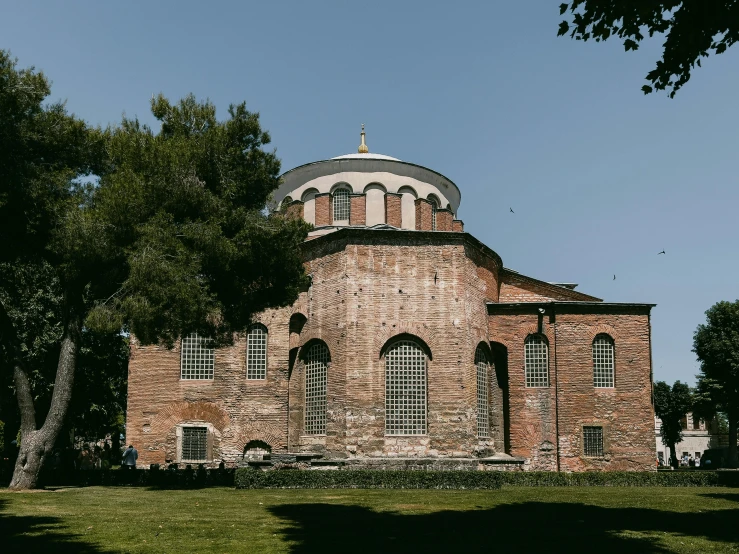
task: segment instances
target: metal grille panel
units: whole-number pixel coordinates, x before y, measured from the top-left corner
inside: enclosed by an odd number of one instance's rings
[[[212,346],[212,339],[199,336],[197,333],[193,333],[188,336],[183,338],[181,344],[181,379],[186,380],[196,380],[213,379],[214,369],[214,349]]]
[[[386,393],[385,426],[387,435],[425,435],[427,431],[427,391],[426,356],[422,349],[413,341],[400,341],[391,347],[385,356],[386,368]]]
[[[249,332],[247,338],[247,379],[254,379],[261,380],[266,379],[267,355],[267,340],[268,336],[267,331],[262,325],[255,325]]]
[[[599,426],[585,426],[583,429],[583,455],[587,457],[603,457],[603,428]]]
[[[526,387],[545,387],[549,386],[548,375],[548,346],[544,339],[540,336],[529,336],[525,342],[525,375]]]
[[[207,460],[207,427],[184,427],[182,438],[182,462],[203,462]]]
[[[489,393],[490,365],[483,349],[478,347],[475,354],[475,363],[477,371],[477,432],[479,438],[489,438]]]
[[[326,433],[326,400],[327,378],[327,365],[330,360],[328,347],[322,343],[315,343],[309,350],[305,359],[306,379],[305,419],[304,426],[305,434],[319,435]]]
[[[349,191],[345,189],[337,189],[333,195],[333,217],[334,221],[341,221],[350,219],[351,204],[350,201]]]
[[[614,346],[610,337],[604,336],[597,336],[593,343],[593,355],[594,387],[601,388],[607,388],[614,387]]]

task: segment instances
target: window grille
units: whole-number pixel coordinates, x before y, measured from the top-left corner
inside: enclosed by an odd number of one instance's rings
[[[385,357],[386,367],[386,393],[385,426],[387,435],[425,435],[427,431],[427,397],[426,356],[422,349],[413,341],[400,341],[391,347],[387,352]]]
[[[479,438],[489,438],[489,393],[490,365],[482,348],[477,348],[475,355],[475,363],[477,371],[477,432]]]
[[[542,337],[534,335],[529,337],[525,342],[525,375],[526,387],[545,387],[549,386],[548,375],[548,345]]]
[[[603,457],[603,428],[599,426],[583,426],[583,455],[587,457]]]
[[[267,343],[267,329],[260,325],[255,325],[249,332],[247,336],[247,379],[261,380],[266,379]]]
[[[196,380],[213,379],[214,369],[214,348],[211,346],[213,341],[209,338],[201,337],[196,333],[193,333],[188,336],[183,338],[181,344],[181,379],[186,380]]]
[[[203,462],[207,460],[207,427],[184,427],[182,430],[182,462]]]
[[[308,351],[305,362],[306,378],[305,423],[305,434],[319,435],[326,433],[326,405],[327,365],[330,360],[329,351],[326,345],[322,343],[315,343]]]
[[[604,336],[598,336],[593,342],[593,354],[594,387],[603,388],[614,387],[614,346],[610,337]]]
[[[333,195],[333,217],[334,221],[340,221],[349,220],[351,208],[349,190],[345,189],[337,189]]]

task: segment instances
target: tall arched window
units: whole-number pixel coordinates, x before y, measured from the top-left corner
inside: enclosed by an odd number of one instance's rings
[[[438,199],[433,195],[429,195],[428,199],[431,204],[431,210],[432,230],[437,230],[437,210],[439,209],[440,203]]]
[[[542,335],[530,335],[525,342],[525,377],[526,387],[545,387],[549,386],[548,373],[548,344]]]
[[[610,388],[614,387],[614,346],[613,339],[609,336],[605,334],[598,334],[594,340],[592,345],[593,367],[593,379],[594,387],[599,388]]]
[[[267,357],[267,341],[268,335],[267,328],[262,325],[258,324],[252,327],[247,336],[247,357],[246,361],[247,367],[247,379],[254,380],[266,379]]]
[[[183,337],[181,343],[181,379],[186,380],[202,380],[213,379],[214,369],[214,349],[212,345],[212,339],[200,336],[196,333],[192,333],[186,337]]]
[[[490,431],[489,426],[489,393],[490,365],[488,357],[485,351],[482,347],[477,347],[475,354],[475,363],[477,375],[477,432],[479,438],[489,438]]]
[[[339,188],[333,192],[333,221],[348,221],[350,218],[351,207],[350,196],[350,191],[345,188]]]
[[[425,435],[427,431],[427,398],[426,355],[422,348],[415,342],[410,340],[403,340],[397,342],[390,347],[385,356],[386,374],[385,427],[387,435]]]
[[[320,435],[326,433],[326,400],[327,378],[327,366],[330,360],[330,353],[325,343],[317,342],[310,347],[305,357],[305,410],[304,433],[310,435]]]

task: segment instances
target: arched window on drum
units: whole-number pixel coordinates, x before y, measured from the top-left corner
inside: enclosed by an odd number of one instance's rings
[[[351,191],[347,185],[341,185],[334,189],[332,197],[333,205],[333,220],[334,224],[349,224],[351,209],[351,202],[350,197]]]

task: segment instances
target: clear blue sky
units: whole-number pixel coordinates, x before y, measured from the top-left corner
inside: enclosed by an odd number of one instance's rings
[[[53,99],[67,99],[69,110],[96,125],[119,121],[123,112],[150,123],[149,98],[160,91],[174,100],[190,92],[212,99],[224,117],[228,104],[246,100],[249,108],[259,112],[285,168],[350,152],[356,150],[360,123],[366,123],[369,150],[433,168],[455,181],[463,192],[460,213],[468,231],[498,252],[507,267],[544,280],[580,283],[579,289],[610,301],[657,303],[652,316],[655,379],[693,381],[698,367],[691,349],[693,332],[713,302],[739,298],[739,102],[739,46],[706,61],[673,101],[662,93],[645,96],[639,90],[660,53],[661,38],[644,45],[638,53],[625,53],[619,42],[583,43],[556,37],[559,1],[491,2],[376,1],[352,2],[30,2],[5,0],[0,21],[0,48],[9,48],[23,66],[34,65],[53,79]]]

